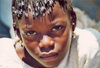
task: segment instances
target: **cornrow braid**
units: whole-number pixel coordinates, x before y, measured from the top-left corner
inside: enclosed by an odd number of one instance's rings
[[[26,17],[28,17],[28,12],[27,14],[28,9],[30,11],[32,11],[33,18],[35,18],[39,16],[45,16],[45,13],[47,10],[48,14],[53,10],[51,8],[54,6],[55,2],[56,1],[58,1],[61,6],[64,7],[64,5],[67,5],[64,3],[67,3],[67,0],[18,0],[14,0],[12,4],[12,12],[13,16],[17,16],[18,19],[21,19],[23,13],[25,16]]]

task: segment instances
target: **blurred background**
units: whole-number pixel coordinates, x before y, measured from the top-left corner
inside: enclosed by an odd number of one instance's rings
[[[0,0],[0,38],[3,37],[11,37],[11,33],[14,33],[12,32],[12,28],[11,25],[12,27],[12,23],[11,8],[11,0]],[[74,6],[80,9],[87,15],[88,15],[89,18],[91,18],[91,20],[96,21],[94,22],[99,23],[100,21],[100,0],[72,0],[72,2],[73,6]]]
[[[84,11],[85,11],[86,15],[87,14],[93,19],[98,22],[100,19],[100,0],[72,0],[72,2],[74,6],[79,8]]]

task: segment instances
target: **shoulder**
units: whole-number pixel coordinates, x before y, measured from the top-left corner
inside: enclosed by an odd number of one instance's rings
[[[94,29],[90,28],[88,29],[76,29],[75,32],[76,36],[78,36],[78,41],[77,39],[78,45],[79,48],[80,46],[83,47],[82,49],[84,48],[87,49],[87,47],[89,52],[89,46],[91,50],[92,48],[95,49],[96,47],[97,51],[100,46],[100,33]]]
[[[14,40],[13,40],[9,38],[0,38],[0,68],[14,68],[12,67],[17,68],[22,68],[21,65],[21,63],[18,57],[14,48]]]
[[[0,38],[0,43],[6,44],[3,42],[11,42],[12,44],[13,40],[9,38]]]
[[[78,52],[79,60],[80,65],[83,66],[84,63],[84,67],[87,68],[91,68],[94,63],[94,65],[95,67],[93,68],[98,68],[96,67],[98,63],[99,66],[100,62],[97,60],[100,60],[100,33],[94,29],[88,28],[90,29],[83,29],[85,30],[80,29],[76,29],[76,31],[75,32],[78,37],[77,44],[77,48]]]
[[[7,45],[12,44],[10,45],[14,44],[14,41],[12,39],[8,38],[0,38],[0,44],[4,45],[9,44]]]
[[[14,42],[12,39],[8,38],[0,38],[0,52],[6,50],[10,49],[12,46],[13,48]]]
[[[0,38],[0,53],[3,52],[4,53],[8,51],[8,53],[11,49],[12,50],[14,43],[14,41],[12,39],[8,38]]]

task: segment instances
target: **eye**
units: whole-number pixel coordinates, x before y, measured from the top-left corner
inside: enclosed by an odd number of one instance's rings
[[[26,34],[28,36],[33,36],[37,34],[37,32],[33,31],[27,31]]]
[[[56,32],[64,28],[64,26],[60,25],[56,26],[55,25],[52,29],[53,32]]]

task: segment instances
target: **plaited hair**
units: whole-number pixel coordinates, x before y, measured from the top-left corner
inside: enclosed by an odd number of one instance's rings
[[[37,18],[39,16],[40,17],[41,16],[45,16],[46,11],[49,15],[52,11],[52,7],[53,8],[55,3],[58,2],[61,7],[65,10],[68,10],[69,14],[71,18],[72,31],[73,30],[74,31],[76,24],[76,16],[75,12],[74,12],[72,7],[71,2],[70,0],[13,0],[12,3],[12,12],[13,20],[14,28],[18,35],[21,35],[18,33],[20,33],[18,28],[16,27],[16,23],[20,23],[18,22],[22,17],[23,14],[25,17],[28,17],[28,11],[31,11],[33,16],[33,19]]]

